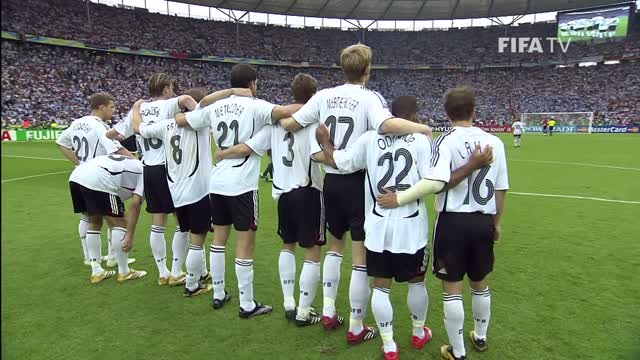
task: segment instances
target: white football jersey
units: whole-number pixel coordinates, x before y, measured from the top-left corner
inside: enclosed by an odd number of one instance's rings
[[[426,178],[446,182],[450,180],[452,171],[466,164],[477,143],[483,148],[487,145],[493,146],[494,159],[492,164],[476,171],[455,187],[445,192],[439,193],[436,198],[438,211],[465,213],[478,212],[486,214],[496,214],[495,190],[507,190],[509,186],[504,145],[498,137],[487,133],[478,127],[456,127],[438,137],[435,142],[432,162],[432,166]]]
[[[81,185],[92,190],[109,193],[119,196],[122,200],[126,200],[130,198],[135,194],[143,197],[143,165],[139,160],[133,159],[121,155],[114,154],[99,156],[91,160],[76,167],[72,173],[69,180]]]
[[[353,146],[348,149],[334,152],[334,159],[338,168],[343,171],[352,172],[363,169],[367,169],[367,178],[365,182],[365,228],[366,234],[365,247],[371,251],[413,254],[428,244],[428,215],[423,201],[419,200],[394,209],[383,209],[375,202],[384,189],[391,188],[399,191],[408,189],[427,174],[431,158],[431,140],[423,134],[411,134],[403,136],[381,135],[374,131],[368,131],[358,139]]]
[[[70,126],[62,132],[56,143],[60,145],[73,150],[81,163],[85,162],[101,155],[111,154],[123,148],[118,141],[107,139],[106,134],[108,127],[101,119],[95,116],[87,116],[74,120]]]
[[[179,128],[174,119],[168,119],[158,122],[140,124],[140,135],[144,138],[154,138],[162,140],[165,145],[165,162],[167,170],[167,179],[174,205],[179,207],[195,203],[209,194],[209,179],[212,167],[210,133],[209,129],[196,131],[190,128]]]
[[[293,133],[287,132],[278,125],[271,125],[263,127],[257,134],[245,143],[256,153],[261,156],[268,150],[272,150],[273,174],[273,181],[272,192],[273,198],[277,200],[282,194],[298,188],[310,186],[322,191],[323,182],[320,164],[311,160],[311,154],[321,151],[315,137],[317,123]]]
[[[245,142],[255,135],[266,125],[272,122],[271,114],[276,105],[251,97],[231,96],[199,110],[185,114],[188,122],[194,130],[204,130],[210,128],[213,133],[213,137],[217,144],[218,148],[227,148]],[[258,189],[258,183],[260,172],[260,156],[254,153],[244,159],[225,159],[214,165],[210,178],[209,192],[227,196],[235,196]]]
[[[350,84],[346,84],[322,90],[318,92],[299,110],[292,117],[303,127],[319,122],[323,123],[330,129],[330,140],[337,150],[346,149],[353,145],[358,138],[368,130],[378,130],[384,121],[393,117],[389,110],[386,102],[380,94],[363,86]],[[341,173],[330,167],[325,167],[326,173]]]
[[[173,97],[173,98],[142,103],[140,107],[140,111],[142,115],[142,123],[148,123],[152,124],[167,119],[174,118],[181,110],[179,104],[179,97]],[[150,138],[146,139],[140,136],[136,136],[138,148],[142,153],[143,157],[143,164],[151,166],[164,164],[164,144],[162,140],[154,138]],[[132,115],[130,110],[124,120],[114,126],[117,132],[127,138],[133,134],[132,123]]]
[[[512,124],[512,130],[514,135],[522,135],[524,131],[524,126],[522,122],[518,121],[517,121]]]

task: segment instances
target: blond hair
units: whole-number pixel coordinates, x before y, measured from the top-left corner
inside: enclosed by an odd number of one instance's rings
[[[357,81],[369,74],[369,72],[372,60],[372,52],[370,47],[360,43],[358,44],[352,45],[342,50],[340,59],[341,63],[341,67],[348,81]]]
[[[148,86],[149,92],[152,97],[158,97],[163,95],[164,88],[174,85],[173,79],[166,73],[161,72],[159,73],[154,73],[151,77],[149,81]]]

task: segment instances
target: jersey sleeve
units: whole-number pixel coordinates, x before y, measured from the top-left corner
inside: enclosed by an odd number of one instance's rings
[[[310,148],[310,155],[312,156],[317,153],[322,152],[322,149],[317,141],[315,134],[316,134],[316,130],[319,126],[319,122],[317,122],[313,124],[306,128],[308,132],[308,134],[307,134],[309,138],[308,140]]]
[[[436,141],[436,145],[433,147],[431,163],[431,167],[429,168],[425,177],[427,179],[446,182],[449,182],[451,175],[451,153],[447,141],[439,141],[440,137]]]
[[[431,166],[432,152],[432,143],[430,138],[422,134],[413,134],[416,138],[416,154],[417,152],[416,167],[420,178],[424,178],[426,177]]]
[[[70,126],[62,132],[59,137],[56,141],[57,144],[65,147],[69,149],[72,149],[73,147],[71,133],[71,126]]]
[[[152,124],[146,123],[140,123],[139,129],[140,135],[144,138],[153,138],[162,139],[166,131],[167,126],[166,122],[171,120],[164,120]]]
[[[106,154],[112,154],[118,151],[123,148],[119,141],[114,140],[107,138],[107,130],[102,124],[95,126],[94,131],[96,132],[99,144],[104,150]]]
[[[258,124],[267,125],[272,123],[272,115],[273,109],[278,106],[263,100],[255,99],[256,103],[254,107],[254,119]]]
[[[121,135],[126,138],[131,136],[132,134],[133,136],[133,130],[131,125],[132,119],[132,111],[130,110],[127,114],[125,118],[113,126],[114,129]]]
[[[260,131],[247,141],[245,143],[250,149],[258,155],[261,156],[268,150],[271,149],[271,136],[272,126],[268,125],[263,127]]]
[[[499,142],[500,151],[496,154],[496,158],[495,160],[497,168],[495,190],[509,190],[509,186],[506,157],[505,154],[504,145],[501,140]]]
[[[368,105],[366,108],[368,123],[368,130],[373,130],[378,131],[384,122],[385,121],[393,117],[384,98],[378,93],[372,90],[373,95],[369,98]]]
[[[340,171],[349,173],[364,169],[366,168],[367,152],[367,147],[370,139],[374,132],[367,132],[359,137],[352,147],[344,150],[336,150],[333,155],[336,165]]]
[[[296,112],[292,116],[293,119],[302,126],[305,127],[320,121],[320,115],[321,91],[312,96],[310,100],[305,104]]]
[[[208,108],[204,108],[199,110],[185,113],[186,119],[190,126],[195,130],[201,130],[210,127],[210,122],[209,117]]]

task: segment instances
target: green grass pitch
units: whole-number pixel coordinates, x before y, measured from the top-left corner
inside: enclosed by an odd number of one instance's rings
[[[221,311],[212,311],[210,295],[189,299],[182,298],[182,288],[157,287],[155,266],[148,244],[150,217],[143,211],[131,256],[138,259],[135,268],[150,271],[145,279],[119,285],[113,278],[96,286],[89,283],[90,269],[82,265],[82,253],[77,234],[78,217],[72,213],[67,181],[71,165],[63,161],[14,157],[61,158],[52,142],[33,143],[2,143],[2,359],[15,359],[323,359],[381,359],[380,339],[350,348],[345,341],[346,329],[326,333],[320,326],[299,329],[284,320],[277,265],[281,242],[276,233],[276,203],[271,199],[270,184],[260,182],[260,223],[255,260],[255,299],[274,305],[273,314],[249,320],[238,319],[238,297],[233,263],[235,242],[232,238],[228,246],[226,279],[233,301]],[[489,335],[490,347],[488,353],[475,354],[467,340],[468,359],[640,359],[640,336],[640,238],[637,231],[640,218],[640,204],[510,194],[507,198],[502,240],[496,245],[496,271],[491,275],[492,313]],[[639,202],[640,176],[640,135],[558,135],[551,137],[524,134],[522,149],[514,149],[510,135],[503,135],[508,157],[511,192],[570,195]],[[396,285],[392,290],[395,318],[395,334],[403,359],[437,359],[439,346],[447,341],[442,316],[442,294],[440,283],[430,274],[427,279],[430,301],[427,324],[433,328],[434,340],[419,352],[410,346],[410,321],[406,303],[406,285]],[[350,254],[345,254],[337,306],[340,313],[348,317],[348,286],[350,270]],[[472,329],[471,301],[465,293],[465,334]],[[17,178],[58,172],[66,173],[8,181]],[[315,306],[321,310],[322,294],[319,288]],[[370,310],[365,322],[375,326]],[[593,167],[587,164],[615,166],[622,168]],[[302,264],[299,251],[298,276]]]

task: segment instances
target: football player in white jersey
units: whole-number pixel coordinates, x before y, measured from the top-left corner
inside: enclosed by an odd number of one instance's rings
[[[243,158],[255,153],[261,156],[270,149],[273,162],[273,178],[272,194],[274,199],[278,201],[278,234],[284,242],[279,258],[279,270],[286,318],[300,326],[318,324],[322,320],[311,307],[314,300],[320,277],[321,246],[325,244],[322,196],[322,175],[320,165],[311,159],[311,154],[319,151],[318,145],[315,139],[315,124],[295,133],[287,132],[276,124],[263,127],[256,135],[244,143],[225,150],[218,150],[215,155],[216,160]],[[300,74],[295,77],[293,84],[294,103],[305,104],[317,90],[317,80],[306,74]],[[295,255],[296,243],[305,250],[304,263],[300,276],[299,306],[297,310],[294,295],[296,272],[296,259]]]
[[[166,249],[165,230],[168,214],[175,212],[167,181],[165,162],[165,143],[159,139],[138,137],[138,147],[143,156],[146,209],[152,216],[152,223],[149,241],[159,274],[158,284],[174,286],[185,284],[186,274],[182,271],[188,248],[188,233],[177,230],[174,234],[172,245],[173,259],[171,271],[166,266]],[[174,81],[167,73],[156,73],[151,76],[148,86],[152,101],[141,104],[142,122],[151,124],[163,120],[172,118],[183,109],[194,110],[198,103],[189,95],[174,96]],[[133,134],[130,112],[125,120],[115,125],[110,132],[110,137],[121,135],[127,137]],[[203,280],[207,279],[209,273],[203,274]]]
[[[516,121],[511,125],[514,138],[514,146],[518,149],[521,145],[522,138],[521,140],[521,138],[524,132],[524,127],[523,123],[519,121]]]
[[[140,278],[146,275],[146,271],[139,271],[129,268],[127,254],[132,248],[135,231],[143,199],[143,191],[142,164],[137,160],[121,155],[112,154],[99,156],[76,167],[69,178],[70,190],[75,213],[85,213],[89,221],[86,239],[92,270],[91,283],[98,283],[105,279],[115,275],[115,271],[105,270],[100,266],[100,233],[104,219],[112,229],[112,241],[118,264],[118,281],[122,282]],[[126,220],[123,200],[132,199]]]
[[[366,271],[366,253],[363,243],[365,239],[364,224],[364,209],[365,195],[363,185],[365,177],[365,171],[341,172],[335,169],[327,168],[323,190],[326,224],[329,235],[328,242],[329,248],[323,266],[323,324],[326,329],[334,329],[343,323],[344,319],[337,314],[335,306],[340,276],[340,270],[345,244],[345,233],[350,230],[352,242],[352,268],[349,294],[351,309],[349,328],[347,339],[350,344],[356,344],[372,338],[375,334],[374,329],[363,325],[370,293],[369,282]],[[428,126],[393,117],[389,111],[386,103],[380,94],[365,87],[370,75],[372,54],[370,48],[360,43],[344,49],[341,54],[341,66],[347,81],[344,85],[322,90],[313,96],[310,101],[291,117],[280,121],[280,125],[287,131],[294,132],[303,127],[319,123],[326,124],[330,130],[331,141],[339,149],[346,149],[353,145],[358,137],[369,130],[397,134],[421,133],[430,134],[431,130]]]
[[[444,97],[445,110],[453,125],[452,129],[438,137],[435,142],[431,167],[426,177],[408,190],[382,196],[380,202],[384,206],[394,206],[408,204],[430,193],[441,191],[437,196],[437,209],[439,213],[435,228],[433,273],[443,281],[445,325],[451,345],[442,345],[441,354],[445,360],[466,359],[463,335],[464,312],[462,300],[463,282],[465,274],[470,279],[475,325],[469,336],[475,349],[480,352],[487,351],[487,331],[490,315],[490,293],[486,277],[493,269],[494,258],[493,243],[500,238],[500,222],[504,207],[506,192],[509,188],[504,145],[499,138],[473,126],[473,117],[475,109],[475,96],[472,89],[464,87],[449,90]],[[456,185],[444,185],[452,182],[452,170],[465,163],[476,147],[491,146],[495,155],[493,163],[473,172],[466,180]]]
[[[211,153],[211,138],[209,129],[198,131],[189,128],[177,126],[175,119],[168,119],[153,123],[142,123],[142,115],[140,110],[142,101],[138,101],[134,106],[132,114],[132,126],[135,133],[141,135],[144,139],[153,138],[162,140],[165,144],[165,162],[167,169],[167,179],[181,232],[189,232],[191,236],[191,246],[202,250],[205,238],[211,224],[209,194],[209,179],[212,168]],[[195,253],[201,258],[187,256],[187,275],[184,296],[191,297],[205,293],[211,290],[211,285],[206,285],[201,282],[201,274],[206,273],[206,262],[203,251]],[[199,105],[216,101],[212,97],[224,98],[234,94],[233,89],[219,92],[207,96],[207,100]],[[194,89],[187,92],[197,101],[202,100],[205,96],[204,90]]]
[[[256,153],[245,158],[224,160],[215,166],[211,174],[209,191],[211,200],[212,222],[214,226],[214,241],[211,247],[210,262],[214,294],[214,309],[219,309],[229,301],[229,295],[225,290],[224,280],[225,272],[225,248],[230,232],[232,224],[237,232],[237,249],[235,265],[238,282],[240,306],[239,314],[240,318],[248,318],[271,312],[272,307],[255,301],[253,295],[253,253],[255,245],[255,234],[258,224],[258,185],[260,166],[260,158]],[[245,142],[257,133],[264,126],[276,120],[289,116],[298,109],[299,105],[278,106],[250,96],[238,96],[234,95],[202,109],[185,114],[178,114],[175,119],[179,126],[188,126],[197,131],[211,129],[219,149],[223,149]],[[257,74],[254,68],[245,64],[236,64],[231,71],[231,87],[249,89],[254,97],[257,90]]]
[[[366,190],[365,218],[367,274],[375,279],[371,305],[383,342],[384,359],[398,359],[398,349],[393,337],[393,310],[389,297],[394,277],[397,282],[409,282],[407,300],[413,323],[412,346],[417,349],[422,349],[432,336],[431,331],[425,324],[428,305],[428,297],[424,281],[429,256],[428,245],[428,217],[424,202],[420,199],[395,209],[383,209],[376,204],[377,197],[389,190],[404,190],[415,184],[428,173],[432,151],[431,140],[423,134],[411,134],[402,136],[382,135],[374,131],[365,132],[349,149],[334,151],[328,128],[323,125],[317,130],[317,140],[323,147],[325,163],[342,171],[367,170],[366,180],[363,186]],[[415,97],[403,96],[394,100],[392,105],[393,115],[417,121],[417,101]],[[459,180],[470,174],[474,170],[468,166],[456,171]]]
[[[115,99],[109,93],[95,93],[90,99],[91,115],[74,120],[68,128],[64,130],[56,142],[57,146],[64,156],[76,166],[101,155],[110,154],[119,154],[132,157],[131,153],[122,147],[119,142],[106,138],[108,127],[105,123],[112,119],[115,108]],[[84,254],[84,264],[90,267],[89,255],[86,245],[87,219],[83,214],[79,223],[78,230]],[[111,261],[107,260],[107,267],[112,267],[117,265],[114,257]],[[111,244],[109,239],[109,255],[112,253]],[[129,259],[130,263],[136,259]],[[110,229],[108,235],[110,239]]]

